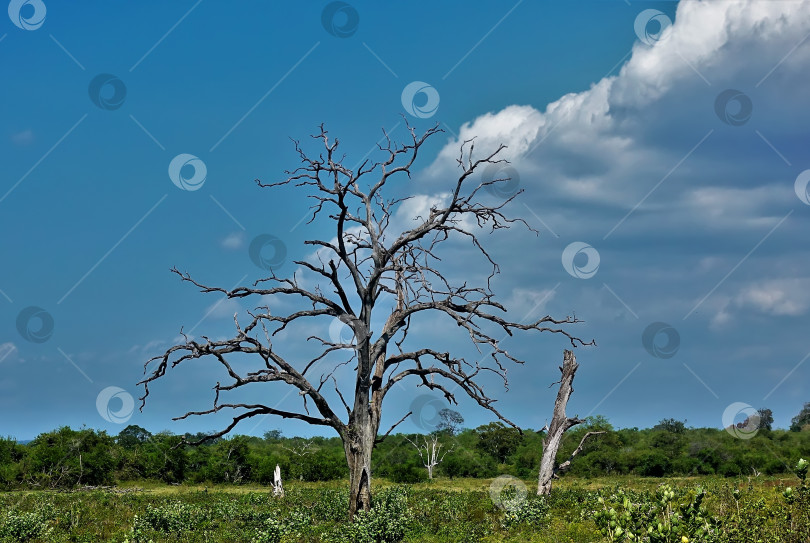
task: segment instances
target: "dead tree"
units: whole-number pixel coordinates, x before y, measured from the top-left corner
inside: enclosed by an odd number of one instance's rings
[[[549,495],[552,487],[552,480],[557,477],[559,473],[569,468],[572,460],[582,449],[587,439],[591,436],[606,433],[602,431],[589,431],[583,437],[579,445],[564,463],[557,465],[556,460],[557,455],[564,433],[572,427],[586,421],[575,417],[569,419],[566,415],[566,407],[573,390],[572,385],[578,366],[573,351],[565,350],[563,366],[559,367],[562,374],[551,423],[546,427],[547,433],[543,441],[543,451],[540,465],[537,495]]]
[[[443,445],[439,441],[438,435],[435,433],[429,436],[421,436],[424,442],[420,443],[418,437],[413,441],[406,437],[405,439],[416,448],[422,462],[428,471],[429,479],[433,480],[433,474],[434,468],[440,464],[446,455],[454,449],[454,445],[443,453],[441,451]]]
[[[402,229],[392,228],[394,213],[406,199],[382,195],[398,180],[407,181],[419,151],[428,138],[441,131],[436,125],[420,135],[408,125],[409,139],[398,145],[384,132],[380,161],[363,160],[354,170],[346,166],[338,148],[322,125],[314,137],[323,149],[316,157],[306,153],[298,141],[293,141],[301,164],[281,181],[267,184],[257,180],[259,187],[293,185],[307,191],[313,203],[310,221],[331,221],[333,239],[311,239],[304,243],[317,249],[316,256],[294,262],[299,268],[288,278],[274,273],[247,286],[227,289],[205,285],[174,268],[173,272],[205,293],[224,293],[228,299],[278,297],[299,304],[296,310],[274,315],[267,306],[249,311],[246,325],[234,315],[235,337],[223,340],[188,338],[145,363],[145,374],[152,362],[158,363],[143,381],[142,409],[149,394],[149,386],[170,368],[192,359],[213,358],[230,378],[230,382],[214,386],[213,408],[189,412],[176,419],[234,409],[235,415],[227,427],[200,440],[217,438],[232,430],[239,422],[258,415],[273,415],[333,428],[342,439],[350,475],[350,518],[358,510],[371,508],[371,459],[373,447],[411,414],[405,415],[383,435],[379,435],[383,401],[392,388],[408,377],[431,390],[439,390],[451,404],[459,390],[507,423],[477,380],[487,371],[499,375],[507,388],[505,361],[523,363],[500,346],[500,339],[521,331],[550,332],[564,336],[574,346],[586,344],[568,332],[564,325],[579,322],[576,317],[554,318],[548,315],[531,322],[511,322],[490,288],[490,280],[500,269],[480,242],[480,235],[519,224],[534,232],[523,219],[507,217],[502,211],[516,195],[493,204],[484,203],[487,187],[509,181],[506,177],[490,179],[481,172],[493,164],[507,163],[498,156],[505,146],[475,159],[473,140],[461,143],[457,178],[442,189],[446,191],[427,212]],[[329,318],[338,319],[353,329],[352,341],[310,335],[318,345],[318,355],[292,360],[274,340],[275,335],[291,326]],[[424,318],[433,326],[450,325],[448,337],[457,330],[477,348],[481,359],[470,360],[439,350],[414,345],[408,333],[412,322]],[[465,241],[491,270],[477,287],[451,279],[436,254],[447,240]],[[221,402],[219,397],[249,384],[279,382],[295,388],[303,404],[300,410],[287,410],[271,404]],[[334,373],[351,362],[355,364],[351,380],[340,384],[353,389],[348,404]],[[236,371],[234,357],[243,363],[245,355],[252,355],[258,363],[254,372]],[[388,316],[378,330],[372,330],[372,314]],[[331,380],[335,393],[323,389]],[[349,360],[335,358],[348,352]],[[345,408],[345,420],[337,414]],[[309,411],[310,401],[317,413]]]
[[[296,445],[295,443],[290,447],[283,445],[282,444],[282,448],[289,451],[295,455],[301,457],[311,454],[315,452],[312,448],[313,446],[313,441],[310,439]]]

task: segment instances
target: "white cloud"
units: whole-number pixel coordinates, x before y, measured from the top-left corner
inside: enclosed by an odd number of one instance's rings
[[[392,217],[387,236],[389,240],[395,239],[400,233],[418,226],[429,217],[431,208],[436,207],[440,208],[446,206],[452,195],[448,192],[441,192],[433,194],[417,194],[400,203]],[[479,228],[476,222],[470,216],[463,216],[457,225],[470,233]]]
[[[151,353],[159,351],[161,347],[169,345],[165,340],[152,340],[143,345],[137,344],[132,346],[127,352],[127,354],[144,353]]]
[[[734,300],[734,304],[741,308],[753,308],[768,315],[779,316],[800,316],[806,314],[810,305],[810,278],[783,278],[762,281],[747,285],[741,289]]]
[[[798,241],[807,229],[807,213],[792,189],[798,172],[807,168],[804,144],[810,134],[810,113],[803,93],[810,84],[810,2],[744,1],[681,1],[668,36],[651,47],[638,42],[618,73],[595,82],[588,90],[565,95],[544,107],[513,104],[498,111],[486,111],[463,125],[419,178],[421,193],[444,190],[457,173],[460,142],[474,138],[477,159],[503,143],[509,146],[505,157],[520,174],[520,187],[525,191],[508,211],[545,231],[537,216],[555,232],[556,241],[547,237],[539,245],[515,233],[499,253],[501,269],[523,269],[528,258],[538,263],[537,273],[514,285],[506,305],[513,309],[527,289],[563,282],[551,310],[574,310],[592,325],[630,326],[637,320],[607,289],[593,290],[607,283],[642,322],[667,321],[686,329],[702,319],[718,337],[737,336],[751,318],[764,325],[763,318],[806,316],[810,311],[810,280],[803,278],[809,253]],[[559,269],[559,253],[571,241],[587,241],[600,251],[603,263],[596,283],[572,283]],[[716,98],[727,89],[738,89],[752,100],[751,120],[741,126],[726,125],[715,112]],[[734,345],[760,341],[743,332]],[[778,320],[773,336],[785,332],[784,319]]]
[[[618,75],[603,78],[585,92],[567,94],[540,111],[530,106],[513,105],[496,112],[488,112],[461,126],[458,138],[448,143],[425,173],[426,181],[437,181],[456,169],[460,142],[476,136],[476,154],[479,158],[502,142],[510,146],[504,156],[519,170],[527,201],[548,205],[552,202],[595,204],[617,210],[616,218],[604,222],[607,229],[653,190],[635,212],[634,222],[647,210],[657,213],[652,226],[662,225],[661,214],[677,222],[697,219],[712,226],[727,227],[730,221],[740,219],[753,228],[773,223],[779,217],[771,213],[775,204],[783,204],[792,198],[778,167],[785,164],[760,136],[800,131],[804,134],[810,116],[807,109],[794,106],[802,101],[797,90],[810,84],[806,68],[810,55],[810,41],[801,42],[810,30],[810,2],[737,2],[681,2],[669,36],[651,48],[639,42]],[[714,113],[715,99],[726,88],[739,88],[752,99],[755,108],[751,122],[739,128],[723,124]],[[788,145],[777,139],[775,147]],[[704,137],[704,143],[688,153]]]
[[[696,220],[718,227],[724,226],[738,228],[743,225],[755,227],[771,226],[781,218],[786,207],[792,205],[795,197],[784,190],[784,186],[771,184],[750,188],[722,187],[713,186],[696,188],[686,191],[680,203]],[[771,209],[776,213],[767,213]]]
[[[731,321],[731,314],[724,308],[719,311],[711,318],[710,322],[710,326],[713,330],[717,330],[722,328]]]
[[[511,105],[496,113],[490,112],[460,126],[458,138],[441,150],[433,166],[441,169],[441,171],[433,171],[433,175],[444,174],[449,170],[455,172],[461,142],[475,138],[475,157],[482,157],[495,151],[501,143],[508,147],[501,157],[511,161],[527,152],[545,123],[545,116],[530,106]]]
[[[517,322],[527,322],[535,320],[545,315],[547,306],[555,297],[556,291],[552,289],[537,289],[517,287],[512,290],[511,295],[504,305],[509,312],[510,320]]]
[[[725,294],[716,296],[707,302],[708,313],[712,315],[709,321],[712,330],[722,330],[748,316],[787,317],[796,317],[806,315],[810,309],[810,277],[789,277],[787,278],[765,279],[743,282],[734,288],[731,295]]]
[[[220,244],[221,247],[227,250],[236,250],[240,249],[244,247],[244,232],[239,231],[230,234],[221,241]]]

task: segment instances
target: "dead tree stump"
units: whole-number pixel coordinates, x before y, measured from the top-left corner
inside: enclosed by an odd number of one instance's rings
[[[586,421],[575,417],[569,419],[566,415],[566,407],[573,390],[572,385],[578,366],[573,351],[565,350],[563,365],[559,368],[562,374],[551,423],[546,427],[547,433],[543,441],[543,452],[540,465],[537,495],[549,495],[552,487],[552,480],[558,477],[558,473],[569,468],[572,460],[582,449],[586,440],[593,435],[605,433],[601,431],[587,432],[577,447],[566,462],[557,465],[556,458],[564,433],[572,427]]]

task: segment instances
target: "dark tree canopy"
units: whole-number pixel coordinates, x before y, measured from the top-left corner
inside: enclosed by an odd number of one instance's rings
[[[456,434],[460,430],[461,426],[464,422],[463,416],[457,411],[447,408],[443,408],[438,414],[440,421],[436,428],[438,432],[446,433],[452,436]]]
[[[654,429],[668,432],[676,434],[683,434],[686,430],[685,421],[680,421],[673,418],[668,419],[662,419],[659,423],[654,426]]]
[[[521,435],[519,431],[505,425],[501,421],[496,421],[480,427],[476,429],[479,439],[477,445],[478,448],[489,454],[500,463],[504,463],[507,457],[514,453],[521,441]]]
[[[772,430],[772,426],[774,421],[772,410],[767,408],[761,408],[757,411],[759,419],[759,429]]]
[[[140,444],[144,443],[152,437],[151,433],[145,429],[137,425],[129,425],[119,433],[116,439],[117,443],[125,448],[133,448]]]
[[[792,418],[791,422],[790,431],[801,431],[810,424],[810,401],[804,404],[802,409],[796,416]]]

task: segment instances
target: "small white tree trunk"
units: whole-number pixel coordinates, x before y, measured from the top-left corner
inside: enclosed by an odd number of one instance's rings
[[[281,472],[280,467],[277,463],[277,465],[274,472],[273,493],[274,496],[283,497],[284,495],[284,491],[281,478]]]
[[[430,436],[430,440],[425,436],[423,436],[424,443],[420,445],[417,438],[416,442],[412,441],[406,437],[406,438],[417,450],[424,466],[427,468],[429,479],[433,479],[433,472],[435,467],[441,463],[446,455],[454,449],[454,445],[448,450],[441,454],[442,445],[438,440],[438,436],[435,434]]]

